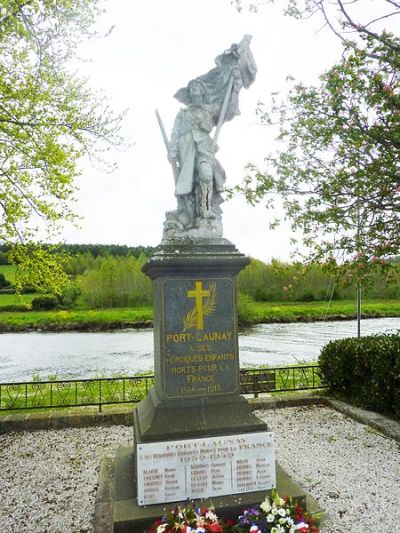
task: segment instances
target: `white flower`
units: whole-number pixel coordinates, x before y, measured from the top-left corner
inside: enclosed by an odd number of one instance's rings
[[[285,500],[281,498],[279,498],[279,505],[282,506],[286,504]]]
[[[218,518],[216,514],[213,511],[209,510],[208,510],[206,514],[206,518],[214,522],[218,520]]]
[[[156,533],[163,533],[167,527],[169,525],[167,524],[162,524],[157,527]]]
[[[273,509],[272,507],[271,513],[274,515],[278,514],[278,510],[274,507]]]
[[[296,529],[297,530],[304,528],[308,529],[309,527],[309,525],[304,522],[302,522],[297,524]]]
[[[271,522],[270,523],[274,521],[274,516],[272,514],[268,514],[267,517],[267,522]]]
[[[274,527],[272,528],[271,529],[271,533],[279,533],[279,532],[278,528]]]
[[[286,510],[282,508],[281,507],[278,511],[279,515],[283,517],[286,516]]]
[[[268,498],[266,498],[261,504],[260,506],[262,510],[266,513],[269,513],[271,509],[271,504]]]
[[[279,521],[280,524],[282,525],[286,523],[286,519],[284,518],[280,518]]]

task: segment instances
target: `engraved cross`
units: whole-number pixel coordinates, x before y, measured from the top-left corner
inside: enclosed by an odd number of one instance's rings
[[[191,298],[195,298],[195,302],[197,314],[197,319],[196,330],[204,330],[203,311],[203,298],[210,296],[210,290],[203,290],[202,285],[202,281],[195,281],[195,289],[187,291],[187,297]]]

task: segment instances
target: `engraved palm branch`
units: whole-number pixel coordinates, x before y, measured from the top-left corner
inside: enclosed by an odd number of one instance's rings
[[[216,282],[210,282],[208,289],[210,293],[210,296],[204,300],[203,307],[203,315],[208,316],[215,312],[216,308],[217,300],[217,293]],[[192,310],[187,313],[183,319],[183,332],[193,328],[197,326],[197,310],[196,305]]]

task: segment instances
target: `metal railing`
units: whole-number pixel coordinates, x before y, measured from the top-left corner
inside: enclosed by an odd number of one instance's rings
[[[107,378],[25,382],[11,383],[0,383],[0,411],[14,411],[28,409],[39,409],[69,407],[97,406],[101,412],[102,406],[114,404],[134,403],[144,399],[154,382],[154,375],[143,376]],[[240,370],[241,393],[258,395],[259,393],[313,389],[323,388],[318,365],[300,366],[262,369],[244,369]]]

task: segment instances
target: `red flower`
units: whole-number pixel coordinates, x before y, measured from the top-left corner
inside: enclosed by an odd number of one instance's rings
[[[208,524],[205,526],[206,530],[212,533],[222,533],[223,530],[221,526],[218,522],[215,522],[211,524]]]

